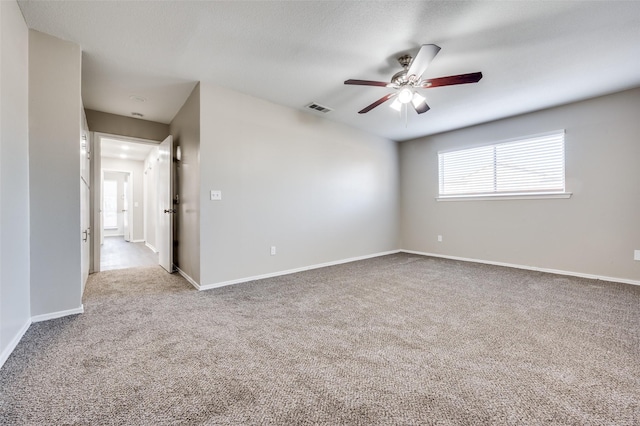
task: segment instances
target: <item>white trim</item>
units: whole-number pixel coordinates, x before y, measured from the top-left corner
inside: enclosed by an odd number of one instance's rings
[[[212,284],[200,285],[196,287],[199,291],[212,289],[230,285],[253,281],[263,279],[286,275],[302,272],[315,269],[347,263],[383,256],[399,253],[402,250],[393,250],[390,251],[355,257],[313,265],[292,269],[249,277],[215,283]]]
[[[84,313],[84,307],[82,304],[80,307],[63,311],[54,312],[46,314],[38,315],[31,317],[31,322],[34,323],[54,319],[72,315],[76,314],[80,314]]]
[[[145,242],[145,240],[143,239],[140,239],[136,240],[131,240],[130,242],[134,243],[138,243]]]
[[[102,139],[103,138],[110,139],[114,139],[125,142],[130,142],[149,145],[153,145],[155,146],[159,145],[161,141],[140,138],[121,135],[114,134],[102,132],[92,132],[97,136]]]
[[[489,200],[493,201],[510,200],[537,199],[566,199],[571,198],[572,194],[571,192],[563,192],[561,193],[555,192],[549,193],[533,193],[529,194],[523,193],[519,194],[509,193],[502,194],[482,195],[440,196],[435,199],[440,202],[445,201],[459,201],[482,200]]]
[[[30,326],[33,321],[29,318],[25,324],[24,324],[5,349],[0,354],[0,369],[9,357],[20,341]]]
[[[155,253],[158,253],[158,250],[152,245],[145,241],[145,246],[146,246],[150,249]]]
[[[469,262],[499,266],[542,272],[561,275],[572,276],[583,278],[614,282],[635,285],[640,285],[640,281],[622,278],[618,278],[598,275],[590,274],[539,267],[515,264],[477,259],[468,258],[432,253],[401,249],[400,252],[411,254],[434,257]]]
[[[192,278],[178,267],[174,265],[173,265],[176,270],[180,276],[181,275],[184,278],[192,285],[198,290],[201,290],[201,286]]]

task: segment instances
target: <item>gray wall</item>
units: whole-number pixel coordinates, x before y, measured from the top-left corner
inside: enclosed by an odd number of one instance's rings
[[[633,249],[640,249],[640,228],[638,221],[640,206],[640,88],[616,94],[406,142],[400,143],[402,248],[416,251],[633,280],[640,280],[640,262],[633,260]],[[437,202],[438,188],[437,151],[566,128],[566,188],[574,195],[568,199]],[[437,235],[443,235],[443,243],[437,243]]]
[[[397,249],[398,167],[396,143],[299,111],[276,105],[253,97],[201,82],[201,141],[200,145],[201,207],[201,284],[206,285],[313,265]],[[209,190],[222,190],[222,201],[209,201]],[[277,246],[277,256],[270,256],[270,246]]]
[[[35,316],[80,308],[81,304],[81,251],[80,190],[79,183],[80,169],[79,152],[80,148],[81,106],[80,88],[81,80],[81,51],[79,46],[30,29],[29,34],[29,129],[31,233],[31,314]]]
[[[21,333],[30,322],[29,289],[30,270],[29,263],[29,197],[28,130],[28,30],[16,2],[1,1],[0,6],[0,367],[5,361]]]
[[[162,141],[169,135],[169,125],[161,123],[129,117],[88,109],[85,112],[90,131],[138,138],[151,140]]]
[[[133,173],[133,205],[129,207],[133,208],[133,241],[144,241],[144,188],[143,184],[144,168],[144,162],[131,160],[108,158],[102,158],[101,166],[103,170],[113,170],[129,172]],[[105,236],[109,234],[105,233]]]
[[[181,161],[176,164],[176,186],[173,190],[180,196],[180,202],[177,208],[177,213],[174,217],[177,243],[174,247],[174,263],[186,274],[199,284],[200,277],[200,155],[200,87],[198,83],[193,91],[170,125],[170,130],[174,140],[174,146],[181,146]]]

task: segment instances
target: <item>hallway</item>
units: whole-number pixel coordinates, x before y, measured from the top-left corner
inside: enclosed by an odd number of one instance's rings
[[[142,242],[135,243],[125,241],[122,236],[112,236],[108,237],[104,237],[104,243],[101,250],[100,257],[100,269],[101,271],[158,265],[158,253],[155,253]]]

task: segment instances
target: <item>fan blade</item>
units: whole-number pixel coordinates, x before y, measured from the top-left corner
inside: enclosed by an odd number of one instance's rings
[[[411,63],[409,67],[407,72],[407,76],[415,75],[419,79],[425,71],[435,57],[441,49],[439,46],[432,44],[426,44],[422,45],[418,53]]]
[[[374,81],[365,80],[349,79],[344,82],[344,84],[349,85],[360,85],[371,86],[386,87],[390,84],[389,83]]]
[[[461,84],[474,83],[478,82],[483,76],[481,72],[474,72],[476,73],[471,73],[438,78],[425,80],[421,83],[423,84],[419,87],[425,88],[429,88]]]
[[[421,114],[428,111],[430,108],[427,104],[425,98],[419,94],[415,92],[412,100],[412,104],[414,108],[418,114]]]
[[[390,99],[396,96],[396,93],[391,93],[381,98],[358,112],[359,114],[363,114],[368,112],[378,106]]]

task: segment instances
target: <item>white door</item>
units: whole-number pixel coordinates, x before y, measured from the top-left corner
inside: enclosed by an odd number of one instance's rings
[[[81,177],[80,181],[81,199],[81,236],[82,246],[81,255],[82,287],[83,291],[89,274],[90,266],[90,251],[91,241],[90,218],[89,204],[90,202],[90,188],[86,182]]]
[[[169,272],[173,272],[173,216],[174,212],[172,186],[172,172],[173,168],[172,153],[172,137],[170,134],[159,146],[159,152],[157,180],[158,214],[156,234],[157,234],[157,248],[159,252],[159,265]]]
[[[100,190],[98,195],[100,209],[99,210],[99,228],[97,228],[97,232],[99,232],[100,236],[100,245],[104,245],[104,200],[103,196],[104,192],[104,172],[101,171],[100,176]],[[100,257],[97,257],[97,264],[99,265],[99,261]],[[100,246],[97,251],[99,253]],[[98,267],[95,271],[99,271]]]
[[[91,195],[90,188],[90,147],[88,137],[88,132],[83,130],[81,134],[81,174],[80,179],[81,235],[82,246],[81,255],[82,291],[84,291],[84,287],[89,274],[91,258],[90,257],[91,236],[90,219],[90,199]]]

